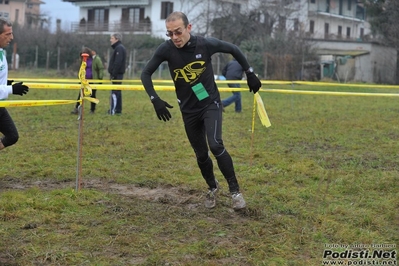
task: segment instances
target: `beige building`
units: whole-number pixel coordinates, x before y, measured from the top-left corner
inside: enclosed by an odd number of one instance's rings
[[[34,28],[41,26],[40,5],[45,3],[38,0],[0,0],[0,17],[10,20],[12,23],[24,26],[28,26]]]

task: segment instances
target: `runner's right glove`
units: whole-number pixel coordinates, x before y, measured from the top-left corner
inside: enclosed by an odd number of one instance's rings
[[[24,93],[25,94],[29,91],[29,87],[25,85],[23,85],[23,82],[18,82],[20,83],[16,83],[12,85],[12,93],[16,95],[21,95],[21,97]]]
[[[171,105],[159,98],[156,98],[152,100],[152,102],[154,106],[154,108],[159,119],[159,120],[168,121],[171,117],[171,115],[169,111],[166,107],[170,108],[174,108]]]

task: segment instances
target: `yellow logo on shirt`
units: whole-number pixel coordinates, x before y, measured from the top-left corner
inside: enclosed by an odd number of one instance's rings
[[[205,61],[195,61],[189,64],[188,64],[181,69],[175,69],[174,71],[175,75],[173,79],[175,82],[179,79],[184,79],[186,82],[191,84],[197,81],[201,74],[205,71],[206,67],[203,65],[205,65]]]

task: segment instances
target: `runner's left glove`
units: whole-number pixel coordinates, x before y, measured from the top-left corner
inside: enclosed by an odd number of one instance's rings
[[[246,73],[247,77],[247,83],[251,93],[252,91],[254,94],[259,91],[260,87],[261,87],[261,83],[259,79],[254,72],[248,72],[250,73]]]
[[[171,115],[169,111],[166,107],[170,108],[174,108],[171,105],[159,98],[156,98],[152,100],[152,102],[154,106],[154,108],[159,119],[159,120],[168,121],[171,119]]]
[[[13,80],[7,80],[7,86],[13,85],[11,84],[15,81]]]

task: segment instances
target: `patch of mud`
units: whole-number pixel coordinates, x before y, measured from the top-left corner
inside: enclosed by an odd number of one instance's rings
[[[92,179],[86,180],[81,185],[81,189],[94,189],[105,192],[131,198],[137,198],[159,203],[171,205],[178,205],[189,210],[195,210],[199,208],[205,208],[203,205],[205,194],[201,192],[186,188],[169,186],[152,188],[135,186],[131,184],[120,184],[113,181],[97,179]],[[31,188],[37,188],[44,190],[63,189],[67,188],[76,189],[76,180],[63,180],[59,181],[49,180],[35,181],[31,182],[24,180],[22,181],[16,178],[8,176],[0,179],[0,192],[7,190],[25,190]],[[220,199],[225,197],[225,200],[220,200],[218,204],[229,209],[229,213],[237,215],[243,219],[251,218],[256,219],[261,219],[264,215],[262,210],[255,209],[248,207],[239,211],[230,210],[230,195],[226,192],[221,191],[219,194]]]
[[[84,188],[94,188],[94,189],[106,191],[110,193],[117,194],[129,197],[134,197],[151,201],[167,204],[177,205],[178,204],[186,204],[189,209],[199,207],[198,198],[202,196],[198,193],[194,194],[177,187],[156,187],[158,188],[139,187],[134,185],[113,183],[105,183],[98,180],[90,180],[84,184]]]
[[[114,194],[122,195],[128,197],[134,197],[150,201],[168,204],[186,204],[189,209],[199,207],[199,200],[202,196],[201,193],[191,191],[187,191],[181,188],[175,187],[160,187],[154,188],[140,187],[128,184],[120,184],[113,182],[97,179],[93,179],[89,180],[85,180],[81,187],[83,189],[94,189]],[[0,192],[6,190],[24,190],[35,187],[44,190],[60,189],[71,188],[76,189],[76,182],[70,180],[56,181],[50,180],[29,182],[27,181],[22,181],[12,177],[6,177],[1,179],[0,180]]]

